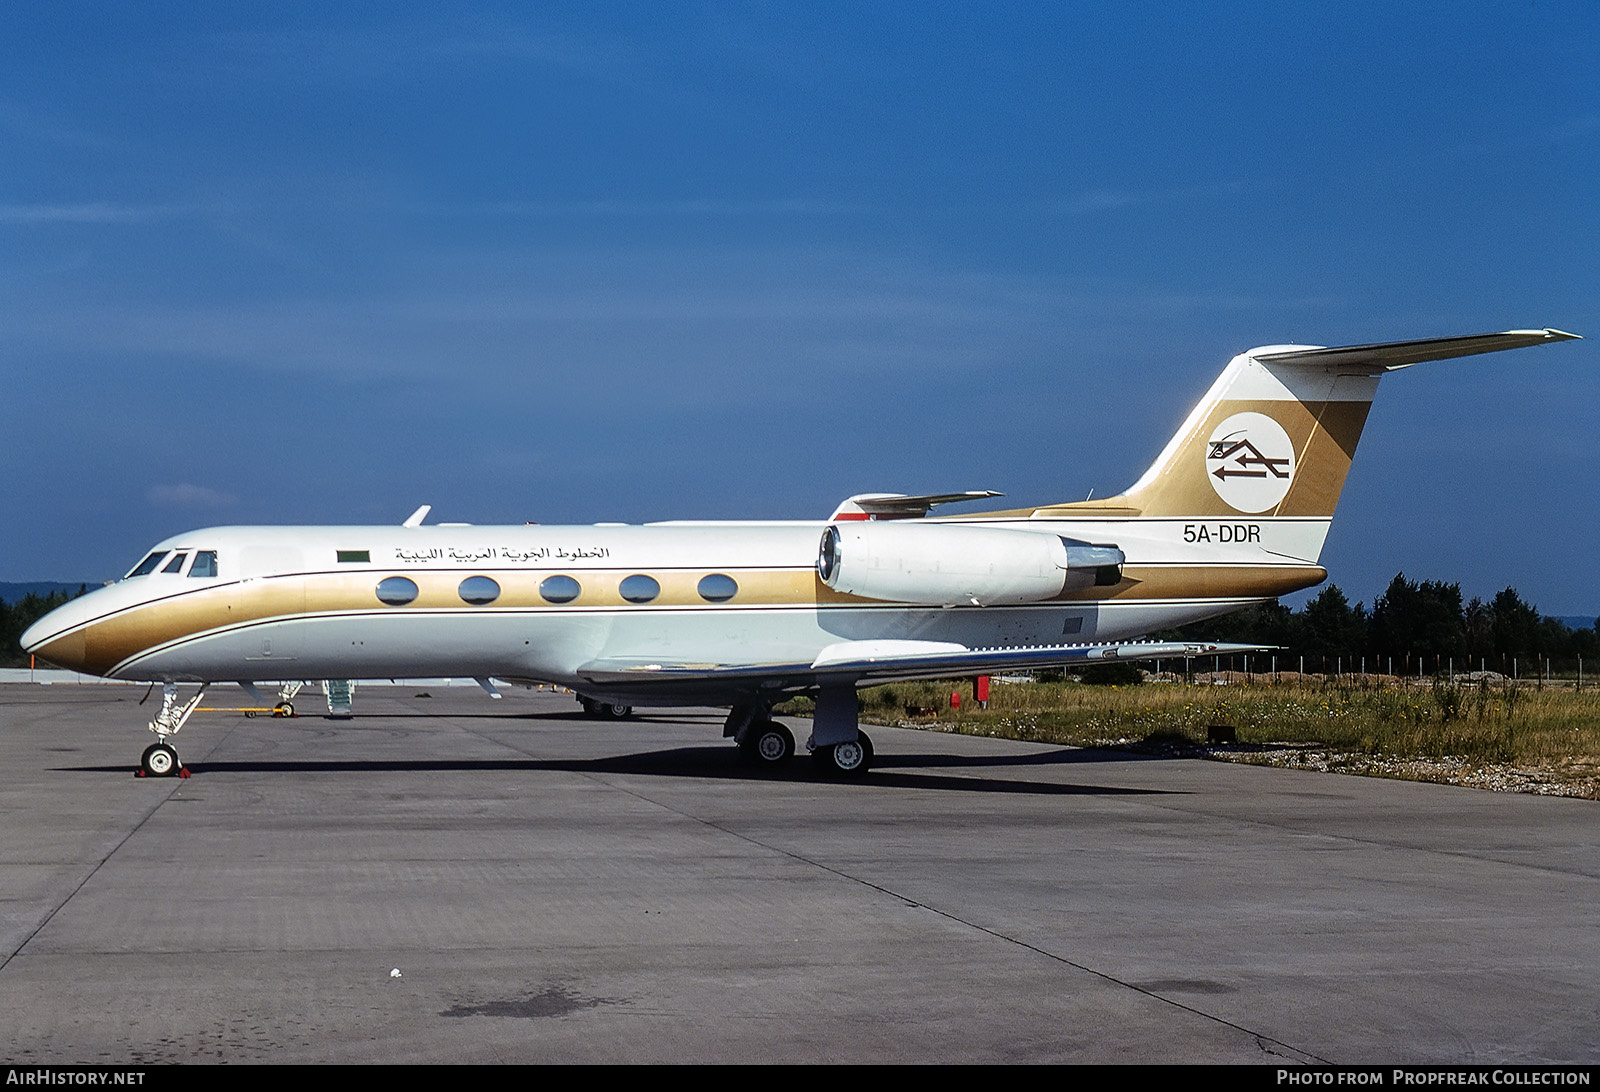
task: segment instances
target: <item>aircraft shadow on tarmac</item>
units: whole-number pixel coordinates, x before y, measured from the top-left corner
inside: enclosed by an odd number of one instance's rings
[[[731,745],[711,747],[686,747],[588,759],[482,759],[334,760],[328,759],[221,761],[196,762],[189,767],[196,780],[214,773],[284,774],[389,772],[446,773],[491,773],[561,771],[581,773],[605,773],[731,781],[812,783],[864,788],[887,788],[1059,796],[1110,795],[1186,795],[1184,791],[1024,780],[1010,777],[908,772],[918,770],[995,770],[1020,766],[1049,767],[1101,761],[1146,758],[1065,748],[1036,754],[1005,756],[963,756],[944,754],[879,754],[872,771],[861,778],[842,779],[818,774],[809,760],[800,756],[780,770],[756,768],[743,761]],[[130,774],[127,766],[58,767],[55,772]]]
[[[319,713],[299,713],[289,718],[269,718],[263,713],[261,718],[281,722],[306,721],[310,722],[331,721],[347,725],[358,721],[399,720],[482,719],[506,722],[525,721],[539,721],[560,722],[596,727],[608,724],[691,723],[721,724],[723,715],[692,715],[666,716],[635,713],[620,721],[589,720],[576,713],[544,711],[540,712],[456,711],[386,712],[379,714],[362,714],[340,717]]]

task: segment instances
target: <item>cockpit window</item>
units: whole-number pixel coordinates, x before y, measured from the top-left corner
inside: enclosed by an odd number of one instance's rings
[[[188,575],[194,577],[213,578],[217,576],[217,551],[201,551],[196,553],[194,562]]]
[[[147,575],[154,571],[160,563],[167,555],[167,551],[156,551],[148,556],[133,570],[128,574],[128,578],[137,577]]]
[[[172,559],[160,570],[164,573],[176,574],[181,572],[183,564],[187,557],[187,553],[180,552],[173,555]]]

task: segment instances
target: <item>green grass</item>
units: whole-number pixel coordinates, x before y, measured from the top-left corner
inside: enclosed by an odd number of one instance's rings
[[[1081,745],[1203,743],[1211,725],[1231,726],[1241,744],[1314,743],[1339,751],[1396,758],[1460,757],[1474,762],[1551,764],[1571,760],[1600,760],[1600,692],[1552,686],[1419,684],[1392,680],[1361,685],[1348,676],[1344,681],[1213,685],[1155,684],[1115,687],[1059,683],[993,685],[988,709],[978,709],[972,698],[972,681],[895,684],[861,691],[863,722],[914,726],[1032,741]],[[779,711],[803,715],[810,711],[803,699]],[[932,715],[908,715],[907,707],[938,710]],[[961,693],[960,710],[949,708],[951,691]]]

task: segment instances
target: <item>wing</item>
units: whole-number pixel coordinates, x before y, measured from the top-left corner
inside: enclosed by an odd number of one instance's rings
[[[609,658],[596,659],[581,666],[575,673],[598,692],[642,698],[724,701],[750,695],[777,696],[826,686],[849,686],[1071,666],[1097,662],[1188,658],[1262,650],[1273,646],[1196,642],[1139,642],[975,649],[952,643],[904,640],[845,641],[827,647],[809,662],[726,663]]]

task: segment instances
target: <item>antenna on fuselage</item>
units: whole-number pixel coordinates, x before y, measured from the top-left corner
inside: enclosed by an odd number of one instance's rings
[[[422,505],[408,518],[402,524],[403,527],[412,528],[421,526],[423,521],[431,510],[431,505]]]

